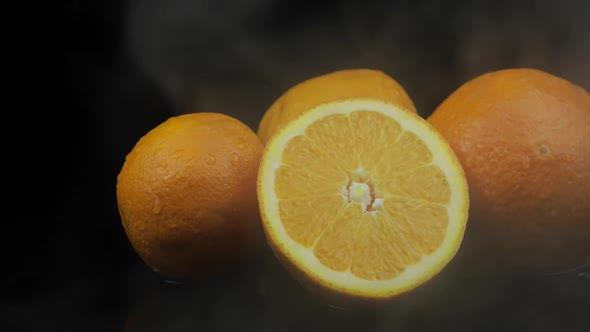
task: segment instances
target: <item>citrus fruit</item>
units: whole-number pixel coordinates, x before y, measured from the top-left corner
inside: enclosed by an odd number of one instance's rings
[[[257,236],[262,236],[257,199],[255,194],[257,173],[263,147],[255,133],[241,121],[223,114],[202,112],[179,115],[170,118],[151,130],[140,139],[127,156],[117,179],[116,192],[121,221],[127,236],[134,249],[148,266],[165,277],[178,280],[196,277],[221,269],[230,261],[250,251]]]
[[[566,80],[536,69],[515,68],[490,72],[468,81],[451,94],[433,113],[427,120],[448,140],[461,162],[469,183],[471,200],[470,221],[466,236],[466,247],[478,257],[489,257],[501,265],[534,270],[558,270],[570,268],[588,261],[590,257],[590,95],[582,88]]]
[[[327,102],[350,98],[372,98],[392,103],[412,112],[416,112],[414,104],[402,86],[392,78],[381,71],[370,69],[344,69],[311,78],[293,86],[275,101],[265,113],[259,125],[257,133],[264,144],[268,141],[271,136],[288,122],[298,117],[301,113],[321,104]]]
[[[442,136],[421,117],[396,105],[377,100],[360,98],[336,101],[317,106],[291,121],[270,139],[264,150],[258,177],[258,194],[264,231],[275,254],[304,285],[334,298],[369,300],[387,299],[417,287],[437,274],[453,257],[460,245],[467,219],[468,205],[467,183],[458,160]]]

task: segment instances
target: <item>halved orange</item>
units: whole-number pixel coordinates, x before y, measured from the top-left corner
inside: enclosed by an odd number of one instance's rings
[[[442,136],[421,117],[396,105],[373,99],[348,99],[317,106],[289,123],[270,139],[264,150],[258,176],[258,195],[265,234],[276,256],[302,281],[309,281],[331,293],[369,299],[389,298],[418,287],[441,271],[455,255],[463,238],[469,206],[467,184],[463,170],[456,156]]]

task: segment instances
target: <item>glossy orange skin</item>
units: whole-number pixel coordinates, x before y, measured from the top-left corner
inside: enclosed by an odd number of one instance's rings
[[[469,221],[463,251],[487,259],[495,259],[497,263],[525,269],[556,271],[575,267],[590,261],[590,95],[582,88],[556,76],[535,69],[517,68],[487,73],[466,83],[450,95],[427,120],[448,140],[461,162],[468,180],[471,204]]]
[[[257,133],[265,145],[272,135],[285,125],[305,112],[321,104],[338,100],[354,98],[373,98],[395,104],[404,109],[416,113],[413,102],[403,87],[395,80],[381,71],[370,69],[343,69],[308,79],[293,86],[277,99],[265,113],[259,125]]]
[[[263,147],[255,133],[239,120],[217,113],[193,113],[172,117],[150,131],[138,141],[127,157],[117,178],[116,194],[122,224],[132,246],[147,265],[165,277],[178,280],[195,278],[223,268],[230,261],[248,253],[261,230],[256,191],[256,178]]]

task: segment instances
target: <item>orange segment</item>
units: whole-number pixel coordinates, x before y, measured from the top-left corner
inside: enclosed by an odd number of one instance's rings
[[[409,171],[414,168],[428,164],[432,161],[432,154],[428,147],[412,132],[404,131],[394,139],[380,142],[377,146],[381,146],[378,150],[377,154],[378,158],[374,159],[364,159],[363,162],[374,177],[383,180],[390,179],[397,174]],[[376,149],[374,148],[365,146],[363,149]]]
[[[380,113],[367,111],[360,111],[352,113],[348,116],[351,128],[351,136],[355,138],[354,148],[357,155],[363,164],[368,166],[380,164],[382,159],[387,155],[386,150],[390,148],[397,140],[402,132],[401,126],[394,120]],[[379,131],[374,129],[379,127]]]
[[[310,168],[317,171],[313,173],[319,177],[332,179],[337,182],[342,182],[345,178],[345,174],[341,169],[336,161],[326,156],[322,149],[315,144],[307,137],[302,134],[291,139],[288,143],[282,155],[282,163],[296,169],[301,169]]]
[[[416,199],[431,202],[445,204],[449,203],[451,193],[449,184],[443,172],[439,167],[432,165],[427,166],[419,167],[401,173],[397,178],[380,183],[380,187],[385,196],[390,195],[397,197],[403,197],[407,196]]]
[[[360,204],[347,204],[334,218],[329,225],[316,244],[314,248],[313,252],[320,262],[331,269],[337,271],[345,271],[349,268],[353,252],[354,244],[352,240],[356,230],[362,218],[363,212]]]
[[[333,220],[334,216],[338,214],[345,202],[342,196],[338,195],[310,198],[304,199],[298,199],[280,200],[279,205],[281,218],[286,231],[291,238],[307,248],[311,247],[316,242],[320,235],[328,226],[329,222]]]
[[[276,180],[275,189],[278,198],[307,198],[311,197],[324,196],[332,194],[340,193],[345,183],[345,177],[342,173],[340,177],[325,178],[313,172],[309,172],[309,168],[296,168],[292,166],[284,165],[279,167],[276,173]],[[333,175],[339,175],[337,172]]]
[[[313,122],[305,131],[305,134],[322,152],[331,161],[328,163],[337,165],[342,169],[355,169],[359,167],[359,161],[355,153],[356,139],[350,132],[351,129],[348,116],[340,114],[326,116],[322,121]]]
[[[379,212],[374,215],[366,214],[363,219],[363,223],[358,232],[358,239],[356,243],[355,255],[350,270],[352,274],[361,278],[369,280],[385,280],[390,279],[398,275],[404,270],[406,265],[416,261],[416,257],[410,257],[414,254],[408,243],[403,240],[405,236],[403,229],[398,229],[395,225],[400,221]]]
[[[432,154],[430,150],[423,141],[418,138],[414,133],[406,131],[402,133],[398,140],[392,144],[382,159],[380,164],[375,166],[375,172],[377,176],[387,179],[398,173],[406,172],[411,169],[430,163],[432,160]]]
[[[439,247],[446,234],[449,220],[448,211],[444,206],[417,201],[407,200],[389,199],[385,200],[384,207],[388,214],[394,216],[404,216],[401,218],[397,219],[398,227],[405,234],[405,239],[408,243],[412,243],[412,249],[416,254],[423,255],[428,255],[435,249]],[[407,264],[412,264],[408,260]]]
[[[315,196],[321,196],[340,193],[347,180],[345,174],[338,165],[334,158],[327,157],[322,151],[321,147],[316,146],[308,137],[300,135],[291,139],[286,146],[283,153],[282,164],[276,172],[275,190],[279,198],[301,198]],[[309,169],[316,170],[310,173]]]
[[[258,190],[264,227],[271,247],[300,271],[296,274],[337,293],[368,298],[390,297],[418,286],[440,271],[455,254],[462,239],[467,217],[468,201],[467,184],[461,167],[445,140],[422,118],[395,105],[368,99],[353,99],[321,105],[305,113],[273,137],[266,146],[259,172]]]

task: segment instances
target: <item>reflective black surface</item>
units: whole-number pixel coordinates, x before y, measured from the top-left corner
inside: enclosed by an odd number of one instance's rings
[[[147,269],[131,249],[121,227],[115,200],[116,177],[126,155],[140,136],[170,116],[191,111],[215,111],[231,114],[255,129],[264,111],[286,88],[309,77],[344,68],[363,67],[381,69],[405,86],[422,116],[427,117],[442,100],[463,82],[489,70],[526,66],[546,70],[590,89],[590,3],[585,1],[525,1],[517,5],[510,1],[454,2],[421,1],[375,2],[360,1],[329,2],[256,0],[243,2],[170,0],[168,1],[69,1],[64,8],[67,31],[65,80],[68,95],[59,114],[64,116],[45,128],[47,133],[33,148],[44,153],[42,173],[32,190],[18,195],[21,202],[35,201],[35,207],[25,204],[14,222],[3,245],[6,256],[0,305],[3,331],[499,331],[581,331],[590,326],[590,272],[587,268],[556,275],[526,274],[495,276],[472,272],[472,268],[455,262],[428,284],[399,301],[377,307],[341,308],[313,297],[286,273],[264,245],[258,255],[227,272],[192,284],[167,283]]]

